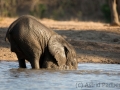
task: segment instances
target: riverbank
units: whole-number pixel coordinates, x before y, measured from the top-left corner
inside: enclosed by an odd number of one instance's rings
[[[56,32],[62,35],[67,41],[73,45],[76,50],[78,59],[80,63],[88,62],[91,63],[114,63],[119,64],[120,62],[120,27],[112,27],[108,25],[110,24],[97,22],[88,21],[90,22],[72,21],[57,21],[45,19],[43,19],[39,21],[48,27],[52,29]],[[4,18],[0,19],[0,60],[15,61],[17,60],[16,55],[10,51],[10,45],[9,43],[4,41],[4,39],[7,29],[9,26],[16,18]]]

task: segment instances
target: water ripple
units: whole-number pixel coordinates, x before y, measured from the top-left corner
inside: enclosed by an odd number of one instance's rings
[[[58,70],[35,70],[31,69],[30,65],[31,64],[27,63],[28,68],[26,69],[22,69],[18,68],[18,63],[16,62],[11,62],[1,61],[0,64],[0,73],[1,71],[0,78],[0,90],[7,90],[9,85],[9,90],[38,90],[42,89],[43,90],[45,89],[50,90],[48,89],[55,90],[57,89],[62,90],[66,90],[81,89],[80,85],[83,85],[87,83],[94,82],[94,85],[98,85],[98,83],[101,83],[110,84],[112,83],[119,86],[113,87],[107,87],[101,85],[100,87],[82,87],[82,89],[96,90],[108,90],[106,89],[113,90],[119,90],[120,88],[120,81],[119,77],[120,73],[120,66],[117,64],[97,64],[89,63],[79,64],[78,66],[78,70],[64,70],[66,71]]]

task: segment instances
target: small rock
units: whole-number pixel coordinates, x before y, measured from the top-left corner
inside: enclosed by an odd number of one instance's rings
[[[113,39],[113,42],[118,42],[119,40],[120,39],[117,38]]]

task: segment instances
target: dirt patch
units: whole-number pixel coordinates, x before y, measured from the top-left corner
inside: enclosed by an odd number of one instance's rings
[[[63,36],[67,41],[73,45],[76,50],[78,59],[80,63],[86,62],[95,63],[115,63],[119,64],[120,62],[120,27],[110,27],[109,24],[97,22],[88,22],[70,21],[57,21],[45,19],[43,19],[39,21],[48,27],[52,29],[56,32]],[[14,18],[5,18],[0,21],[0,60],[17,60],[16,56],[14,53],[10,52],[10,45],[9,43],[4,41],[5,34],[7,30],[7,29],[11,23],[16,19]]]

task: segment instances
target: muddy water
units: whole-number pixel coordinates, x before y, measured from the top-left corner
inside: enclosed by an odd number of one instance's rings
[[[0,90],[45,90],[43,89],[48,90],[120,90],[120,65],[114,64],[94,64],[90,63],[84,64],[79,64],[78,66],[78,70],[70,71],[72,70],[67,71],[63,71],[45,70],[32,70],[28,62],[27,64],[28,68],[26,69],[18,69],[18,63],[16,62],[11,62],[1,61],[0,64]]]

